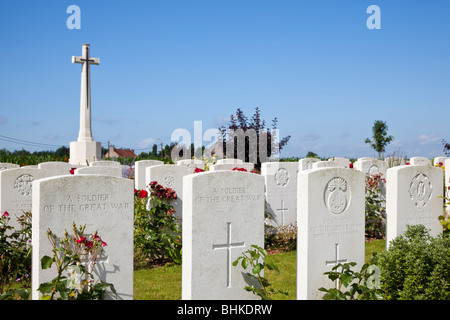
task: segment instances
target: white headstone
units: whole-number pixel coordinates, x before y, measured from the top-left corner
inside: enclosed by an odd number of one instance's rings
[[[31,211],[32,207],[32,185],[35,180],[49,176],[49,171],[44,169],[32,168],[28,166],[25,167],[0,170],[0,211],[2,215],[6,210],[11,216],[10,225],[15,228],[19,228],[19,224],[16,220],[16,217],[20,217],[24,212]]]
[[[189,174],[189,168],[185,166],[181,166],[173,164],[168,164],[164,165],[160,165],[152,166],[146,168],[146,180],[145,185],[148,186],[151,182],[155,181],[164,187],[167,187],[173,189],[177,195],[177,199],[173,200],[171,203],[175,211],[175,216],[181,219],[183,215],[182,211],[183,205],[183,177]]]
[[[253,163],[243,162],[242,163],[230,164],[232,163],[220,164],[210,165],[210,171],[225,170],[232,170],[235,168],[242,168],[246,170],[247,170],[247,172],[254,170],[254,165]]]
[[[361,171],[343,168],[324,168],[315,170],[302,171],[298,172],[298,197],[297,210],[298,214],[297,261],[297,300],[310,300],[321,299],[324,293],[317,289],[323,287],[329,289],[336,285],[323,273],[331,270],[337,263],[352,262],[357,262],[356,269],[360,269],[364,264],[365,254],[365,176]]]
[[[85,167],[79,168],[74,171],[74,174],[79,175],[93,174],[100,175],[104,175],[118,177],[122,177],[122,169],[120,166],[118,167],[94,166],[88,166],[90,167]]]
[[[435,157],[433,161],[433,163],[435,166],[440,164],[438,163],[442,163],[444,165],[446,160],[450,159],[449,157]],[[1,168],[1,164],[0,166]]]
[[[157,165],[164,165],[164,161],[154,160],[140,160],[135,162],[135,188],[138,189],[144,189],[148,186],[146,184],[145,171],[147,167]]]
[[[314,158],[304,158],[299,160],[299,169],[297,170],[301,171],[305,170],[309,170],[313,168],[313,163],[321,161],[320,159]]]
[[[405,159],[400,157],[386,157],[384,161],[387,163],[388,168],[395,167],[393,166],[405,165]]]
[[[443,203],[442,199],[438,198],[443,193],[443,169],[429,166],[404,165],[391,168],[387,170],[386,195],[386,215],[387,219],[386,236],[386,248],[391,240],[404,233],[407,229],[406,225],[416,225],[421,224],[432,231],[429,233],[434,236],[442,232],[442,227],[437,217],[443,213]]]
[[[204,170],[205,168],[204,162],[202,160],[196,159],[186,159],[182,160],[178,160],[177,162],[177,165],[184,165],[186,166],[191,170],[188,172],[193,173],[194,173],[195,169],[199,168],[200,169]]]
[[[325,168],[337,168],[335,167],[342,168],[346,168],[344,164],[341,162],[330,160],[326,161],[319,161],[312,163],[312,169]],[[347,167],[348,169],[348,166]]]
[[[223,159],[218,159],[216,162],[216,164],[237,164],[242,163],[244,162],[240,159],[227,158]]]
[[[329,158],[328,161],[332,161],[336,163],[337,165],[337,167],[348,168],[350,167],[351,162],[348,158],[340,157],[332,157],[334,158]]]
[[[116,161],[106,160],[102,160],[104,161],[94,161],[90,163],[89,162],[89,166],[94,167],[121,167],[121,163]]]
[[[365,159],[367,160],[355,161],[354,165],[354,169],[360,170],[366,174],[377,174],[381,173],[384,179],[386,176],[387,164],[385,161],[374,159]]]
[[[7,163],[0,163],[0,170],[10,169],[14,168],[18,168],[21,167],[17,164]]]
[[[70,170],[74,167],[70,163],[58,161],[52,161],[50,162],[46,162],[40,163],[38,164],[38,168],[43,169],[45,169],[49,171],[50,176],[67,175],[71,175]]]
[[[41,270],[40,259],[45,255],[52,257],[52,248],[47,236],[48,228],[57,236],[62,238],[66,229],[71,235],[73,222],[78,226],[86,225],[85,234],[94,234],[97,230],[100,237],[107,243],[94,271],[95,276],[105,282],[114,284],[119,300],[133,300],[133,253],[134,189],[133,180],[108,176],[88,175],[71,175],[46,178],[35,181],[33,187],[32,234],[32,299],[39,299],[40,295],[37,289],[40,284],[52,280],[56,275],[55,268]],[[115,299],[114,295],[108,289],[106,299]]]
[[[198,173],[184,177],[183,227],[182,232],[183,243],[182,286],[182,300],[239,300],[258,299],[253,293],[243,290],[247,284],[243,275],[252,270],[243,270],[240,264],[232,266],[233,262],[253,245],[264,247],[264,178],[260,175],[234,171],[218,171]]]
[[[295,225],[297,220],[297,212],[296,208],[297,204],[297,182],[298,162],[266,162],[261,164],[261,175],[264,177],[265,181],[266,210],[272,215],[273,219],[269,220],[269,224],[275,227],[285,226],[290,224]]]
[[[410,158],[410,165],[424,165],[431,166],[431,160],[427,158],[423,157],[414,157]]]

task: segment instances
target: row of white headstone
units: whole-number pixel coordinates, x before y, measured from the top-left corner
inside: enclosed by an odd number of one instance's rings
[[[360,267],[364,262],[364,207],[365,171],[338,167],[320,167],[315,159],[303,159],[298,163],[263,163],[262,175],[230,170],[214,170],[192,174],[193,167],[177,165],[156,165],[145,168],[147,181],[157,181],[165,186],[175,182],[172,175],[156,176],[157,169],[185,170],[181,180],[182,203],[180,203],[183,221],[182,234],[183,244],[182,299],[251,299],[256,297],[243,289],[248,280],[240,267],[232,267],[231,263],[252,245],[264,246],[264,221],[265,197],[269,203],[268,191],[273,187],[280,188],[279,197],[293,194],[297,197],[294,212],[298,227],[298,244],[297,299],[320,299],[318,288],[330,286],[329,280],[322,274],[338,262],[355,261]],[[50,255],[51,248],[46,236],[47,228],[62,236],[65,230],[70,230],[73,222],[87,225],[86,232],[91,234],[97,229],[108,244],[104,256],[99,263],[97,273],[103,281],[113,283],[120,299],[133,299],[133,189],[137,187],[132,180],[104,174],[80,174],[52,176],[50,170],[37,167],[0,170],[0,209],[18,215],[23,210],[32,209],[33,262],[32,281],[33,300],[40,298],[36,289],[40,283],[50,280],[54,275],[51,270],[41,270],[39,260],[44,255]],[[424,224],[435,235],[442,230],[437,218],[442,212],[442,196],[443,170],[429,165],[405,165],[387,169],[386,201],[387,211],[387,242],[405,230],[407,224]],[[354,165],[376,172],[374,159],[365,159]],[[232,167],[242,167],[242,163],[231,163]],[[288,186],[296,186],[295,191],[288,190]],[[288,207],[287,199],[282,207]]]

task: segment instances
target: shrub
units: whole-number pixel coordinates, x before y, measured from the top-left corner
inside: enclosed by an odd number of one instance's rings
[[[276,251],[283,252],[291,251],[296,249],[297,241],[297,224],[288,224],[275,229],[276,230],[270,230],[270,232],[266,232],[265,245],[267,250],[272,250]]]
[[[13,283],[20,283],[27,288],[30,277],[31,271],[31,212],[24,212],[23,215],[17,218],[20,226],[17,230],[9,225],[11,217],[9,213],[5,211],[0,217],[0,294],[8,293],[0,296],[0,300],[17,296],[10,290]],[[23,294],[18,295],[23,298]]]
[[[177,217],[174,215],[175,211],[170,204],[172,200],[178,198],[173,189],[163,187],[155,181],[149,184],[150,188],[148,193],[146,190],[135,190],[134,230],[135,268],[147,267],[153,264],[160,264],[168,262],[181,263],[181,243],[180,230]]]
[[[366,237],[371,238],[377,239],[381,239],[385,237],[386,222],[385,224],[386,212],[384,205],[383,207],[384,201],[381,195],[380,184],[385,183],[385,179],[382,178],[381,174],[366,174],[365,201],[365,229]]]
[[[382,292],[385,299],[400,300],[429,300],[442,299],[446,300],[450,299],[450,239],[447,235],[441,234],[434,238],[429,235],[429,230],[422,225],[408,226],[407,230],[404,234],[397,237],[391,242],[388,249],[374,257],[374,262],[380,267],[380,283]]]

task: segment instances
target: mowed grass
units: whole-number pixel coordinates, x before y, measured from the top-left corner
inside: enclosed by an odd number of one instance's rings
[[[157,268],[138,270],[134,272],[134,300],[181,300],[181,266],[166,266]],[[277,294],[271,298],[277,300],[296,300],[296,251],[289,252],[272,254],[267,256],[267,262],[276,264],[280,272],[278,275],[275,271],[265,270],[264,274],[270,283],[274,288],[286,291],[289,295]],[[385,240],[374,240],[376,241],[366,242],[365,249],[365,259],[366,263],[370,262],[370,258],[374,252],[381,252],[385,250]],[[359,271],[357,265],[356,270]]]

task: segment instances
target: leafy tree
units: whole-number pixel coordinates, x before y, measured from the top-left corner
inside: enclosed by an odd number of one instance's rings
[[[369,143],[374,150],[378,152],[379,159],[383,159],[386,146],[388,144],[395,138],[390,135],[388,137],[387,133],[388,127],[386,123],[380,120],[376,120],[372,128],[373,135],[372,139],[366,138],[365,143]]]
[[[240,108],[238,108],[235,115],[231,114],[229,124],[226,126],[221,126],[219,129],[223,138],[223,146],[224,154],[232,154],[233,158],[237,158],[237,143],[234,144],[234,150],[230,152],[230,150],[226,150],[227,146],[226,135],[227,131],[235,132],[240,129],[245,133],[253,129],[256,135],[256,158],[255,168],[258,169],[261,167],[260,151],[260,146],[262,146],[262,138],[267,136],[267,149],[266,155],[269,156],[272,154],[272,147],[278,147],[279,150],[286,146],[291,137],[290,135],[279,140],[276,146],[272,142],[275,138],[270,130],[266,126],[266,120],[261,119],[260,110],[256,106],[254,115],[249,119]],[[245,161],[250,161],[250,151],[253,146],[254,141],[250,141],[250,136],[245,136]],[[278,129],[277,128],[278,119],[275,117],[272,121],[272,130]],[[265,150],[261,150],[263,155]],[[234,138],[236,142],[236,138]]]
[[[305,157],[308,158],[319,158],[317,154],[311,151],[308,151],[308,152]]]

